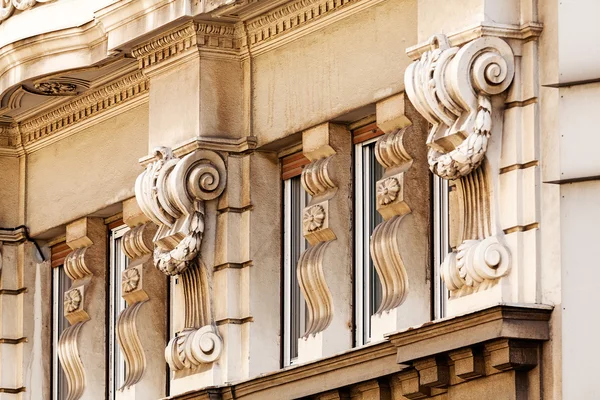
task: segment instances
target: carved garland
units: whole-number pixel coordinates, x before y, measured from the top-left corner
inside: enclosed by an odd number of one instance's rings
[[[192,368],[215,361],[220,355],[222,348],[222,340],[218,335],[212,312],[210,274],[199,257],[204,230],[205,216],[204,201],[216,199],[223,191],[226,184],[226,170],[224,161],[217,153],[205,150],[197,150],[180,159],[174,157],[171,149],[163,147],[156,150],[157,161],[149,164],[144,172],[137,178],[135,189],[137,201],[144,214],[159,226],[158,230],[154,238],[154,262],[156,267],[168,276],[180,275],[182,284],[185,302],[185,328],[170,341],[165,351],[165,357],[171,368],[175,371]]]
[[[435,35],[430,41],[431,49],[423,54],[420,60],[413,62],[407,69],[405,75],[406,91],[415,108],[433,125],[427,140],[429,165],[432,172],[444,179],[455,180],[457,186],[465,223],[461,228],[462,244],[446,257],[442,266],[442,277],[454,298],[488,288],[510,272],[510,254],[500,237],[491,234],[490,194],[487,170],[484,160],[492,127],[492,109],[491,96],[503,93],[512,82],[514,74],[514,57],[510,46],[498,37],[483,37],[469,43],[461,48],[449,46],[448,39],[443,35]]]

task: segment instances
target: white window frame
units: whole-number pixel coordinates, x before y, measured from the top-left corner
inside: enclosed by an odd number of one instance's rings
[[[292,232],[291,220],[293,212],[302,213],[306,203],[306,196],[301,196],[299,204],[299,210],[293,210],[291,206],[292,202],[292,179],[297,179],[300,177],[294,177],[283,181],[283,256],[283,267],[282,271],[283,277],[283,360],[284,367],[297,363],[297,358],[292,356],[292,340],[298,340],[291,337],[292,315],[293,314],[291,297],[292,293],[292,282],[291,275],[292,271],[291,246],[293,235],[302,235],[302,231],[296,232]],[[300,335],[305,331],[306,305],[304,297],[300,295],[299,309],[300,315]],[[303,237],[301,241],[300,254],[307,248]]]
[[[52,269],[52,316],[53,320],[52,327],[52,400],[59,400],[66,399],[67,393],[59,393],[59,375],[61,372],[61,366],[58,357],[58,344],[62,331],[59,332],[59,321],[63,317],[64,291],[60,292],[60,277],[61,273],[64,273],[64,266],[60,265]],[[65,329],[70,325],[63,326]]]
[[[366,311],[371,308],[371,291],[372,285],[369,268],[370,263],[370,235],[365,234],[365,231],[370,224],[369,213],[365,211],[371,208],[369,196],[363,196],[365,185],[368,185],[369,190],[376,191],[376,182],[365,182],[364,176],[371,176],[369,166],[363,163],[365,147],[374,143],[380,138],[377,137],[354,145],[354,195],[355,199],[354,208],[354,256],[355,272],[354,276],[355,320],[355,341],[356,346],[364,345],[370,342],[370,334],[366,333],[370,331],[370,315],[366,317]]]
[[[440,319],[445,317],[449,293],[441,278],[441,265],[450,249],[449,242],[449,186],[448,181],[439,177],[434,174],[433,177],[433,238],[434,251],[433,258],[433,270],[434,274],[433,285],[433,305],[434,319]]]
[[[126,307],[126,302],[122,297],[121,274],[127,267],[129,261],[125,253],[120,247],[121,239],[125,233],[129,230],[128,226],[124,225],[111,230],[109,241],[109,302],[108,300],[109,318],[108,324],[109,328],[109,333],[108,348],[109,352],[108,367],[108,389],[109,399],[116,399],[118,391],[125,381],[125,377],[126,363],[120,351],[116,331],[116,324],[118,316]]]

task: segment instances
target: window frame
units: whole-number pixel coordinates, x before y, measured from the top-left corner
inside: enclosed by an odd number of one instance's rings
[[[370,242],[372,233],[365,234],[371,222],[366,211],[371,207],[369,200],[376,188],[376,182],[383,177],[371,177],[372,182],[367,182],[366,177],[372,175],[368,165],[364,164],[365,148],[370,148],[379,138],[383,133],[374,127],[369,135],[362,132],[361,136],[367,140],[354,140],[354,169],[353,173],[354,189],[354,255],[354,290],[355,346],[362,346],[370,343],[371,318],[379,306],[372,301],[373,284],[376,284],[378,275],[372,262],[370,252]],[[372,307],[373,313],[367,316]],[[365,193],[365,186],[370,192]],[[369,149],[374,154],[374,149]],[[369,269],[373,265],[373,271]]]
[[[121,225],[109,230],[108,275],[107,306],[107,323],[108,336],[107,357],[107,385],[108,399],[113,400],[117,398],[117,393],[125,381],[126,364],[119,347],[116,329],[116,325],[118,317],[123,310],[127,307],[126,302],[122,297],[121,274],[128,266],[129,260],[120,245],[123,236],[130,228],[126,225]]]
[[[450,223],[449,210],[449,194],[450,186],[448,181],[432,173],[432,215],[433,255],[432,259],[433,263],[433,292],[432,296],[433,316],[434,320],[443,319],[447,314],[447,304],[449,296],[449,292],[444,283],[441,277],[441,265],[447,255],[451,250],[450,246],[449,227]]]

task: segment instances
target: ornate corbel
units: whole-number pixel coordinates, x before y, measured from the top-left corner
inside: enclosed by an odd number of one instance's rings
[[[104,244],[100,239],[105,236],[105,229],[102,220],[83,218],[72,223],[67,226],[67,244],[74,250],[66,256],[64,263],[65,272],[73,282],[71,287],[64,295],[64,316],[71,324],[60,335],[57,351],[61,366],[66,376],[68,385],[67,400],[78,400],[83,394],[86,387],[86,372],[80,354],[78,343],[80,339],[79,334],[85,324],[92,320],[91,315],[96,315],[98,307],[93,312],[89,311],[94,307],[94,298],[86,300],[87,292],[93,283],[93,276],[104,264]],[[99,321],[103,326],[103,321]],[[85,338],[91,340],[94,338]]]
[[[432,125],[427,141],[429,167],[433,173],[444,179],[454,181],[458,190],[459,208],[463,215],[459,236],[461,244],[445,258],[442,267],[442,277],[453,298],[484,290],[496,284],[500,278],[509,273],[511,262],[510,252],[503,242],[502,233],[492,230],[491,187],[485,155],[492,130],[493,112],[492,97],[505,92],[512,82],[514,74],[514,57],[510,46],[498,37],[482,37],[460,47],[450,47],[448,40],[444,35],[435,35],[430,41],[430,49],[408,67],[405,74],[406,92],[415,107]]]
[[[126,363],[125,378],[122,389],[131,387],[140,381],[146,369],[146,358],[136,323],[138,313],[143,304],[149,300],[149,295],[144,289],[143,281],[144,271],[144,264],[153,252],[152,238],[156,231],[156,225],[150,221],[132,228],[123,235],[122,242],[122,248],[124,252],[131,261],[127,268],[121,273],[122,296],[127,303],[128,307],[124,309],[118,318],[116,325],[117,338]]]
[[[384,219],[374,230],[371,238],[370,247],[371,256],[382,285],[382,300],[377,312],[379,314],[400,306],[406,298],[408,291],[408,276],[402,260],[398,236],[403,217],[412,212],[404,197],[404,183],[405,173],[412,164],[412,159],[405,150],[402,141],[406,128],[393,130],[381,137],[376,144],[375,155],[380,164],[385,168],[384,176],[376,184],[377,209]]]
[[[212,312],[211,293],[211,274],[201,260],[201,248],[205,219],[205,201],[216,199],[224,190],[226,183],[226,168],[223,159],[213,151],[197,150],[180,159],[173,156],[171,149],[163,147],[155,151],[156,160],[147,166],[146,170],[138,176],[135,186],[136,199],[143,213],[157,225],[158,229],[153,239],[154,247],[153,256],[155,266],[166,275],[171,276],[179,275],[181,279],[185,304],[185,328],[171,339],[165,350],[165,357],[171,368],[175,371],[194,368],[214,361],[220,356],[223,344],[216,327]]]

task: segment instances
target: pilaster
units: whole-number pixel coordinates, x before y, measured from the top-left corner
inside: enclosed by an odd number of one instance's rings
[[[104,276],[106,272],[106,248],[107,234],[103,219],[84,217],[67,225],[66,234],[66,243],[73,251],[65,257],[64,270],[72,281],[72,286],[64,295],[64,315],[71,324],[60,335],[57,351],[61,366],[67,378],[69,399],[95,399],[99,393],[105,393],[106,388],[105,375],[106,362],[104,357],[97,357],[105,353],[106,297]]]
[[[348,250],[351,246],[351,229],[348,211],[351,207],[351,140],[351,136],[344,126],[330,123],[325,123],[303,132],[303,153],[311,162],[302,172],[302,185],[311,198],[303,213],[303,234],[311,246],[300,256],[298,264],[298,282],[307,304],[308,316],[306,332],[299,340],[298,360],[304,362],[328,356],[349,349],[352,344],[351,320],[352,286],[351,278],[352,272],[351,260]]]
[[[404,92],[377,103],[377,125],[386,134],[377,141],[375,152],[378,161],[385,169],[383,177],[376,183],[377,191],[377,210],[385,220],[376,227],[371,238],[370,253],[382,284],[383,294],[382,301],[377,311],[371,318],[371,341],[383,340],[385,334],[428,321],[430,317],[430,292],[431,282],[427,269],[430,250],[428,241],[422,239],[428,236],[430,227],[430,187],[424,183],[430,181],[427,166],[426,150],[422,144],[426,134],[425,122],[412,106]]]
[[[123,220],[131,229],[123,235],[122,249],[130,260],[128,267],[122,273],[121,282],[122,296],[127,303],[127,308],[121,312],[117,320],[116,329],[121,352],[126,363],[125,378],[122,389],[116,394],[118,400],[138,400],[165,397],[165,387],[164,348],[167,333],[166,320],[168,306],[166,292],[168,282],[166,277],[154,267],[152,258],[153,244],[152,239],[156,232],[157,226],[142,213],[135,199],[131,198],[123,202]]]

